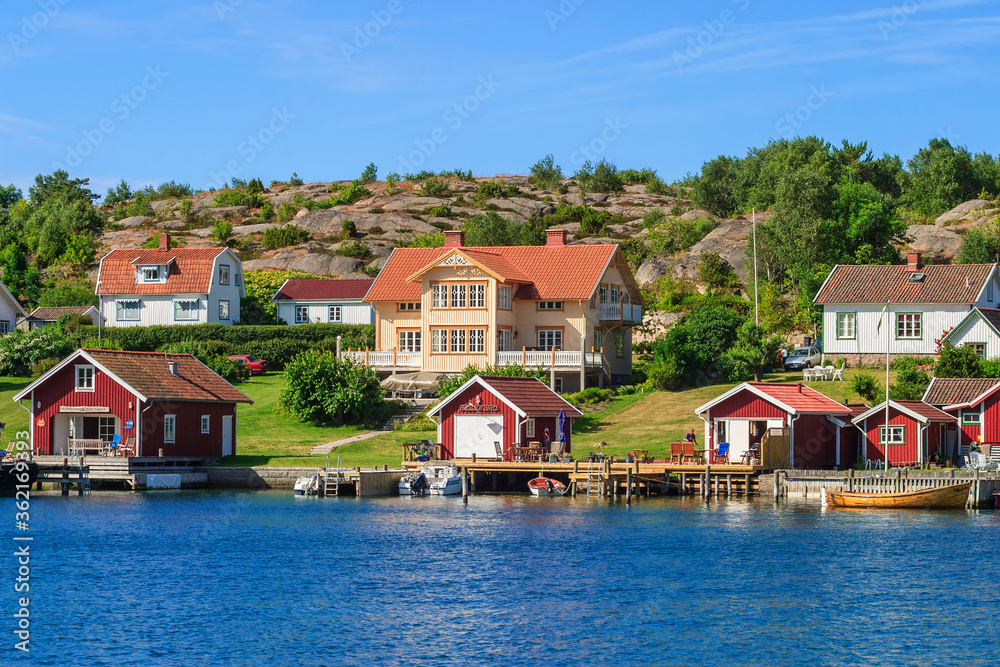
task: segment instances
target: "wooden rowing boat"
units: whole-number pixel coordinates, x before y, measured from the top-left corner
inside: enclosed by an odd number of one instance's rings
[[[972,482],[966,482],[948,486],[900,493],[827,492],[827,504],[832,507],[855,508],[925,509],[948,509],[965,507]]]

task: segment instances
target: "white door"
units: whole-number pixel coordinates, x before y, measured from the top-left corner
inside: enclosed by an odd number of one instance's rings
[[[454,419],[454,458],[470,458],[474,452],[478,458],[494,458],[497,454],[493,443],[497,441],[503,443],[504,420],[502,415],[456,415]]]
[[[229,456],[233,454],[233,441],[232,426],[233,418],[230,414],[222,417],[222,456]]]
[[[741,458],[749,448],[750,436],[750,432],[753,422],[745,420],[729,420],[726,428],[728,440],[730,444],[729,453],[729,460],[739,462]]]

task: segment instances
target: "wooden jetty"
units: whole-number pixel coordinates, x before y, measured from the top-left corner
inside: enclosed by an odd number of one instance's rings
[[[194,487],[207,485],[207,474],[195,469],[200,467],[217,463],[217,459],[200,457],[156,457],[42,456],[32,457],[39,467],[38,490],[42,490],[44,482],[60,486],[66,496],[70,485],[76,485],[82,495],[85,489],[88,493],[91,486],[113,485],[135,490],[145,488],[145,475],[177,473],[181,475],[182,487]],[[67,471],[68,481],[64,478],[63,471]]]

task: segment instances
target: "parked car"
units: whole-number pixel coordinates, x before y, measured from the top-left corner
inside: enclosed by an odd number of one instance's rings
[[[266,373],[267,369],[267,361],[265,360],[258,359],[252,355],[238,354],[233,355],[228,355],[228,358],[239,364],[246,364],[249,368],[252,375],[262,375]]]
[[[794,370],[800,370],[821,364],[822,357],[820,351],[815,347],[801,347],[792,351],[784,361],[783,367],[785,371]]]

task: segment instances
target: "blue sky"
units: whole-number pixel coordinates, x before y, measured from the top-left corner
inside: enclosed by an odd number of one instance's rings
[[[35,175],[63,166],[101,192],[123,177],[135,187],[174,179],[202,189],[229,177],[285,179],[295,170],[306,182],[354,178],[373,160],[381,173],[460,168],[482,175],[525,172],[548,152],[570,173],[587,157],[607,158],[621,167],[653,167],[667,180],[678,178],[720,153],[740,155],[771,138],[816,134],[834,142],[867,140],[875,153],[897,153],[906,160],[932,137],[945,136],[975,152],[1000,153],[996,112],[1000,88],[1000,2],[968,0],[887,3],[732,0],[686,3],[553,0],[482,3],[357,0],[353,2],[212,0],[197,3],[93,0],[8,0],[0,11],[0,66],[7,93],[0,101],[0,183],[16,183],[26,192]]]

